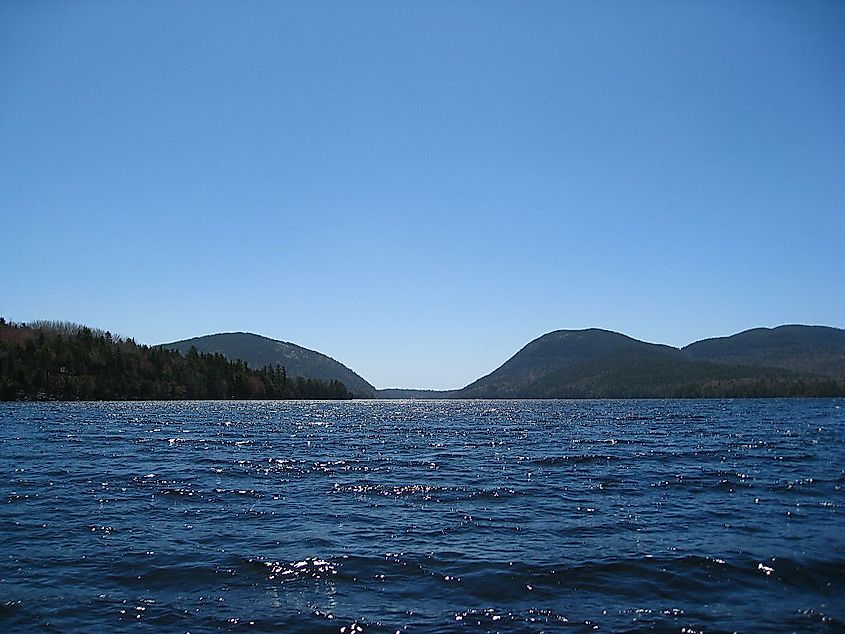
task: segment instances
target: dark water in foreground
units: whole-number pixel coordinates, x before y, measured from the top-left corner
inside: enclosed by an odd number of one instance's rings
[[[146,631],[424,632],[655,631],[832,632],[845,630],[845,400],[743,400],[739,401],[385,402],[283,402],[0,404],[0,631]]]

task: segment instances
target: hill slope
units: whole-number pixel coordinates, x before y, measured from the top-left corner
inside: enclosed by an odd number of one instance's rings
[[[832,395],[845,394],[845,375],[813,373],[806,370],[819,352],[810,344],[820,333],[813,331],[803,331],[794,337],[792,355],[773,356],[777,346],[766,348],[768,356],[754,356],[749,353],[738,361],[727,362],[717,351],[740,349],[740,346],[693,348],[692,352],[667,346],[642,342],[618,333],[595,329],[554,331],[532,341],[498,369],[455,393],[457,398],[598,398]],[[831,351],[824,367],[834,367],[845,360],[844,350],[840,357]],[[764,364],[758,361],[771,358],[801,359],[803,364],[789,362]]]
[[[213,334],[164,344],[160,346],[185,353],[192,347],[203,353],[219,353],[231,360],[239,359],[256,369],[266,366],[282,365],[290,376],[310,378],[326,381],[335,380],[342,382],[352,393],[359,397],[367,397],[375,394],[375,388],[360,376],[336,360],[321,353],[293,344],[250,333],[238,332]]]
[[[773,328],[758,328],[745,331],[731,336],[707,339],[690,344],[682,349],[692,359],[734,364],[755,365],[785,368],[798,372],[841,378],[845,377],[845,330],[823,326],[786,325]]]
[[[109,333],[66,322],[37,322],[31,326],[8,323],[0,317],[0,400],[172,400],[195,399],[289,399],[299,398],[332,399],[351,398],[351,393],[340,382],[288,377],[280,371],[272,368],[252,369],[242,362],[229,361],[220,355],[205,355],[192,351],[185,355],[169,349],[139,345],[130,339],[115,338]]]
[[[561,330],[548,333],[532,341],[492,373],[479,379],[458,392],[459,397],[520,397],[537,396],[541,385],[553,382],[555,376],[578,368],[581,364],[597,359],[606,359],[615,355],[636,353],[654,355],[668,358],[682,358],[683,354],[677,349],[666,346],[642,342],[618,333],[599,329]],[[548,391],[549,385],[541,391]]]

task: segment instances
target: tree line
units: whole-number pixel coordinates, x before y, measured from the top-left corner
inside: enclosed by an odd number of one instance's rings
[[[0,400],[156,400],[253,399],[348,399],[353,397],[342,382],[288,376],[283,367],[274,365],[254,370],[241,361],[230,361],[220,354],[203,354],[193,348],[184,355],[174,350],[138,344],[132,339],[66,322],[36,322],[28,325],[11,323],[0,317]]]

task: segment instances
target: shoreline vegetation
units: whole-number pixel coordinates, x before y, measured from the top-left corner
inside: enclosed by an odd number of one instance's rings
[[[28,325],[10,323],[0,317],[0,401],[202,400],[305,399],[349,399],[353,396],[341,382],[288,376],[284,368],[277,365],[254,370],[242,361],[231,361],[219,354],[202,354],[193,349],[184,354],[165,348],[137,344],[133,339],[115,336],[110,333],[66,322],[37,322]]]
[[[362,378],[327,355],[249,333],[224,333],[178,342],[184,349],[174,349],[174,344],[147,346],[109,332],[67,322],[47,321],[19,324],[0,319],[0,401],[210,400],[379,399],[541,399],[845,397],[845,330],[821,326],[785,326],[753,329],[727,337],[699,341],[682,348],[646,343],[615,332],[598,329],[554,331],[533,340],[496,370],[461,389],[446,391],[403,389],[376,390]],[[308,378],[301,359],[308,359],[320,378]],[[301,360],[292,373],[279,360]],[[354,379],[355,389],[351,390],[341,377]],[[195,341],[201,346],[215,346],[202,351],[190,344]]]

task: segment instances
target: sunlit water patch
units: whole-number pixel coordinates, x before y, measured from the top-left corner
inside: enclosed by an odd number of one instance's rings
[[[841,517],[845,493],[845,402],[841,400],[741,400],[733,401],[660,401],[280,402],[5,404],[0,406],[0,627],[4,631],[110,631],[491,632],[592,631],[757,632],[832,632],[845,630],[845,529]]]

